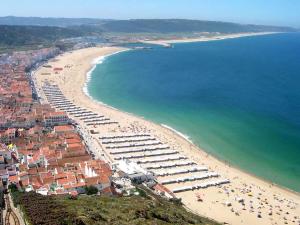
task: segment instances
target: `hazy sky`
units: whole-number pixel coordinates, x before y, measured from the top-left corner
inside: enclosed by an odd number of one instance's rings
[[[14,15],[19,16],[61,17],[78,17],[101,18],[126,19],[135,18],[181,18],[194,19],[215,20],[245,23],[267,24],[274,25],[287,25],[300,27],[300,0],[0,0],[0,16]]]

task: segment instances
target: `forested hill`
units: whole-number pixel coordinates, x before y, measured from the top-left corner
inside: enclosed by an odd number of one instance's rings
[[[38,43],[52,42],[60,39],[74,37],[78,37],[86,34],[79,29],[75,30],[75,29],[64,28],[60,27],[54,27],[32,26],[14,26],[0,25],[0,45],[14,45],[18,46],[23,45],[29,45],[33,44]]]
[[[114,37],[118,38],[124,36],[133,36],[137,39],[143,37],[152,38],[154,33],[156,37],[158,33],[160,37],[173,37],[177,35],[187,37],[190,35],[200,35],[197,33],[233,33],[256,32],[292,32],[297,30],[289,27],[266,26],[256,25],[244,25],[235,23],[208,21],[193,20],[173,19],[147,19],[125,20],[112,20],[69,18],[49,18],[27,17],[0,17],[0,53],[16,50],[21,50],[37,48],[48,46],[52,46],[58,41],[62,39],[81,37],[95,37],[101,40],[110,40],[106,37]],[[81,38],[83,41],[85,38]]]
[[[37,17],[23,17],[8,16],[4,17],[0,17],[0,25],[25,25],[30,26],[28,25],[35,26],[51,26],[64,27],[70,26],[91,25],[98,25],[108,20],[106,20],[89,18],[57,18]]]
[[[294,31],[294,28],[286,27],[267,26],[257,25],[245,25],[234,23],[211,21],[190,20],[174,19],[165,19],[167,20],[155,19],[150,20],[148,19],[140,19],[136,20],[117,20],[107,21],[101,25],[102,30],[106,32],[122,32],[141,33],[139,32],[148,33],[161,33],[192,32],[210,32],[231,33],[254,32],[263,32],[267,31],[274,32],[279,32]]]
[[[274,26],[252,25],[247,25],[235,23],[212,21],[193,20],[175,19],[145,19],[123,20],[110,20],[87,18],[51,18],[29,17],[11,17],[0,17],[0,25],[23,25],[42,26],[71,27],[82,26],[90,26],[99,31],[112,32],[135,33],[165,33],[188,32],[211,32],[232,33],[243,32],[280,31],[295,31],[295,28]]]

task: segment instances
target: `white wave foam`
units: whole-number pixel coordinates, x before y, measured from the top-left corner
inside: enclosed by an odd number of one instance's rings
[[[184,134],[169,126],[164,124],[162,124],[160,125],[174,132],[188,141],[193,144],[193,143],[190,138],[190,137]]]
[[[92,61],[92,63],[90,64],[94,65],[103,63],[103,62],[105,58],[105,56],[101,56],[96,58]]]

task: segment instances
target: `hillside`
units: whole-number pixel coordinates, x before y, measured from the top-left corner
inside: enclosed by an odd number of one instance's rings
[[[80,196],[76,199],[65,196],[44,196],[32,192],[21,194],[18,201],[25,213],[25,216],[31,225],[68,225],[66,224],[79,225],[135,225],[139,224],[148,225],[187,225],[191,224],[200,225],[218,225],[218,223],[196,215],[186,211],[181,205],[173,203],[163,199],[137,196],[123,197],[91,196]]]
[[[211,21],[189,20],[170,19],[164,20],[156,19],[158,20],[144,20],[140,19],[138,20],[114,20],[105,22],[101,26],[102,30],[106,32],[144,33],[176,33],[185,32],[183,33],[192,32],[210,32],[231,33],[254,32],[263,32],[267,31],[271,32],[288,31],[294,31],[294,28],[284,27],[267,26],[255,25],[244,25],[235,23],[221,22]]]
[[[78,37],[94,34],[88,30],[76,28],[77,29],[58,27],[32,26],[16,26],[0,25],[0,52],[3,51],[3,52],[11,50],[21,50],[38,48],[39,46],[43,47],[48,46],[53,46],[56,41],[67,38]]]
[[[108,20],[95,19],[91,18],[52,18],[32,17],[23,17],[8,16],[4,17],[0,17],[0,25],[20,25],[25,26],[23,25],[30,26],[50,26],[65,27],[72,26],[89,25],[93,25],[97,24],[98,25]]]
[[[7,52],[15,50],[22,50],[31,49],[48,46],[52,46],[59,40],[68,38],[92,36],[101,39],[105,39],[109,41],[112,39],[118,40],[120,38],[124,41],[129,40],[133,37],[138,40],[140,37],[150,39],[154,36],[164,38],[172,37],[176,36],[181,37],[189,37],[205,33],[225,33],[264,32],[293,32],[297,30],[289,27],[263,26],[259,25],[245,25],[234,23],[209,21],[174,19],[148,19],[126,20],[112,20],[69,18],[50,18],[28,17],[0,17],[0,52]],[[68,44],[72,47],[72,42]]]
[[[109,20],[89,18],[51,18],[29,17],[16,17],[11,16],[7,17],[0,17],[0,25],[15,25],[38,26],[56,26],[61,27],[91,26],[94,30],[109,32],[146,33],[163,33],[186,32],[218,32],[225,33],[248,32],[273,31],[295,31],[295,29],[290,27],[269,26],[240,24],[236,23],[212,21],[176,19],[144,19],[122,20]]]
[[[10,26],[2,25],[0,28],[0,44],[3,45],[5,44],[10,45],[28,45],[39,42],[42,43],[46,41],[55,41],[63,38],[76,37],[86,34],[78,29],[74,30],[66,28],[54,27],[31,26]]]

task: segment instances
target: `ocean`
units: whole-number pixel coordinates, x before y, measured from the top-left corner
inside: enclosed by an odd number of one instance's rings
[[[293,190],[300,192],[300,33],[286,33],[204,42],[175,44],[173,48],[166,48],[154,45],[152,50],[135,50],[123,52],[103,59],[93,70],[87,88],[90,96],[97,100],[121,110],[135,114],[157,123],[167,125],[185,135],[194,143],[209,153],[216,157],[248,172]]]

